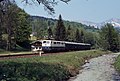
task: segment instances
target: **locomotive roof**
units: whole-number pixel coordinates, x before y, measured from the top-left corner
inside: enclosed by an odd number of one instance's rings
[[[43,41],[49,41],[60,42],[64,42],[66,41],[62,41],[50,40],[40,40]]]
[[[84,45],[91,45],[86,43],[82,43],[72,42],[67,42],[67,41],[64,43],[69,44],[73,44]]]
[[[68,44],[73,44],[86,45],[90,45],[92,44],[83,43],[71,42],[66,41],[62,41],[50,40],[41,40],[44,41],[53,41],[60,42],[64,42]]]

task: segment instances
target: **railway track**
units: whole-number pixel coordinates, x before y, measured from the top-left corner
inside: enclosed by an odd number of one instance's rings
[[[29,57],[38,56],[38,54],[15,54],[11,55],[7,54],[5,55],[0,55],[0,60],[7,59],[18,58],[22,58]]]
[[[18,53],[11,54],[13,53],[9,54],[0,54],[0,60],[10,59],[21,58],[29,58],[37,56],[40,56],[39,53],[32,53],[32,52],[28,54],[16,54]],[[56,53],[42,53],[42,56],[54,55],[59,54],[64,54],[66,52],[58,52]]]

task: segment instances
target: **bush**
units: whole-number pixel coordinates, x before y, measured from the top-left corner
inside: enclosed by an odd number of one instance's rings
[[[117,58],[115,63],[114,64],[115,67],[118,72],[120,73],[120,54]]]
[[[65,66],[58,64],[53,64],[37,63],[25,63],[9,62],[7,63],[3,62],[5,63],[0,63],[0,80],[3,81],[1,80],[16,81],[62,81],[70,77],[67,76],[69,76],[69,72],[66,70]]]

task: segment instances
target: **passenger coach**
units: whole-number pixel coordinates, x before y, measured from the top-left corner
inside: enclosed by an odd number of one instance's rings
[[[82,43],[70,42],[65,42],[65,49],[68,51],[70,51],[75,50],[73,51],[82,50],[90,50],[91,45],[89,44]]]

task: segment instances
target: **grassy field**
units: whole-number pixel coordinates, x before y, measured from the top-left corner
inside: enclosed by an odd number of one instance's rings
[[[2,81],[5,74],[5,78],[3,79],[8,79],[12,81],[63,81],[67,79],[72,76],[74,76],[79,73],[79,69],[81,69],[81,67],[85,62],[86,59],[88,59],[99,56],[105,54],[109,53],[105,51],[95,50],[90,50],[88,51],[81,51],[71,52],[67,52],[63,54],[52,55],[39,57],[36,56],[31,58],[20,58],[12,59],[0,60],[0,81],[1,79]]]
[[[14,55],[15,55],[28,54],[32,54],[32,52],[28,50],[20,51],[21,50],[15,51],[8,51],[1,49],[0,50],[0,56],[1,56]]]

